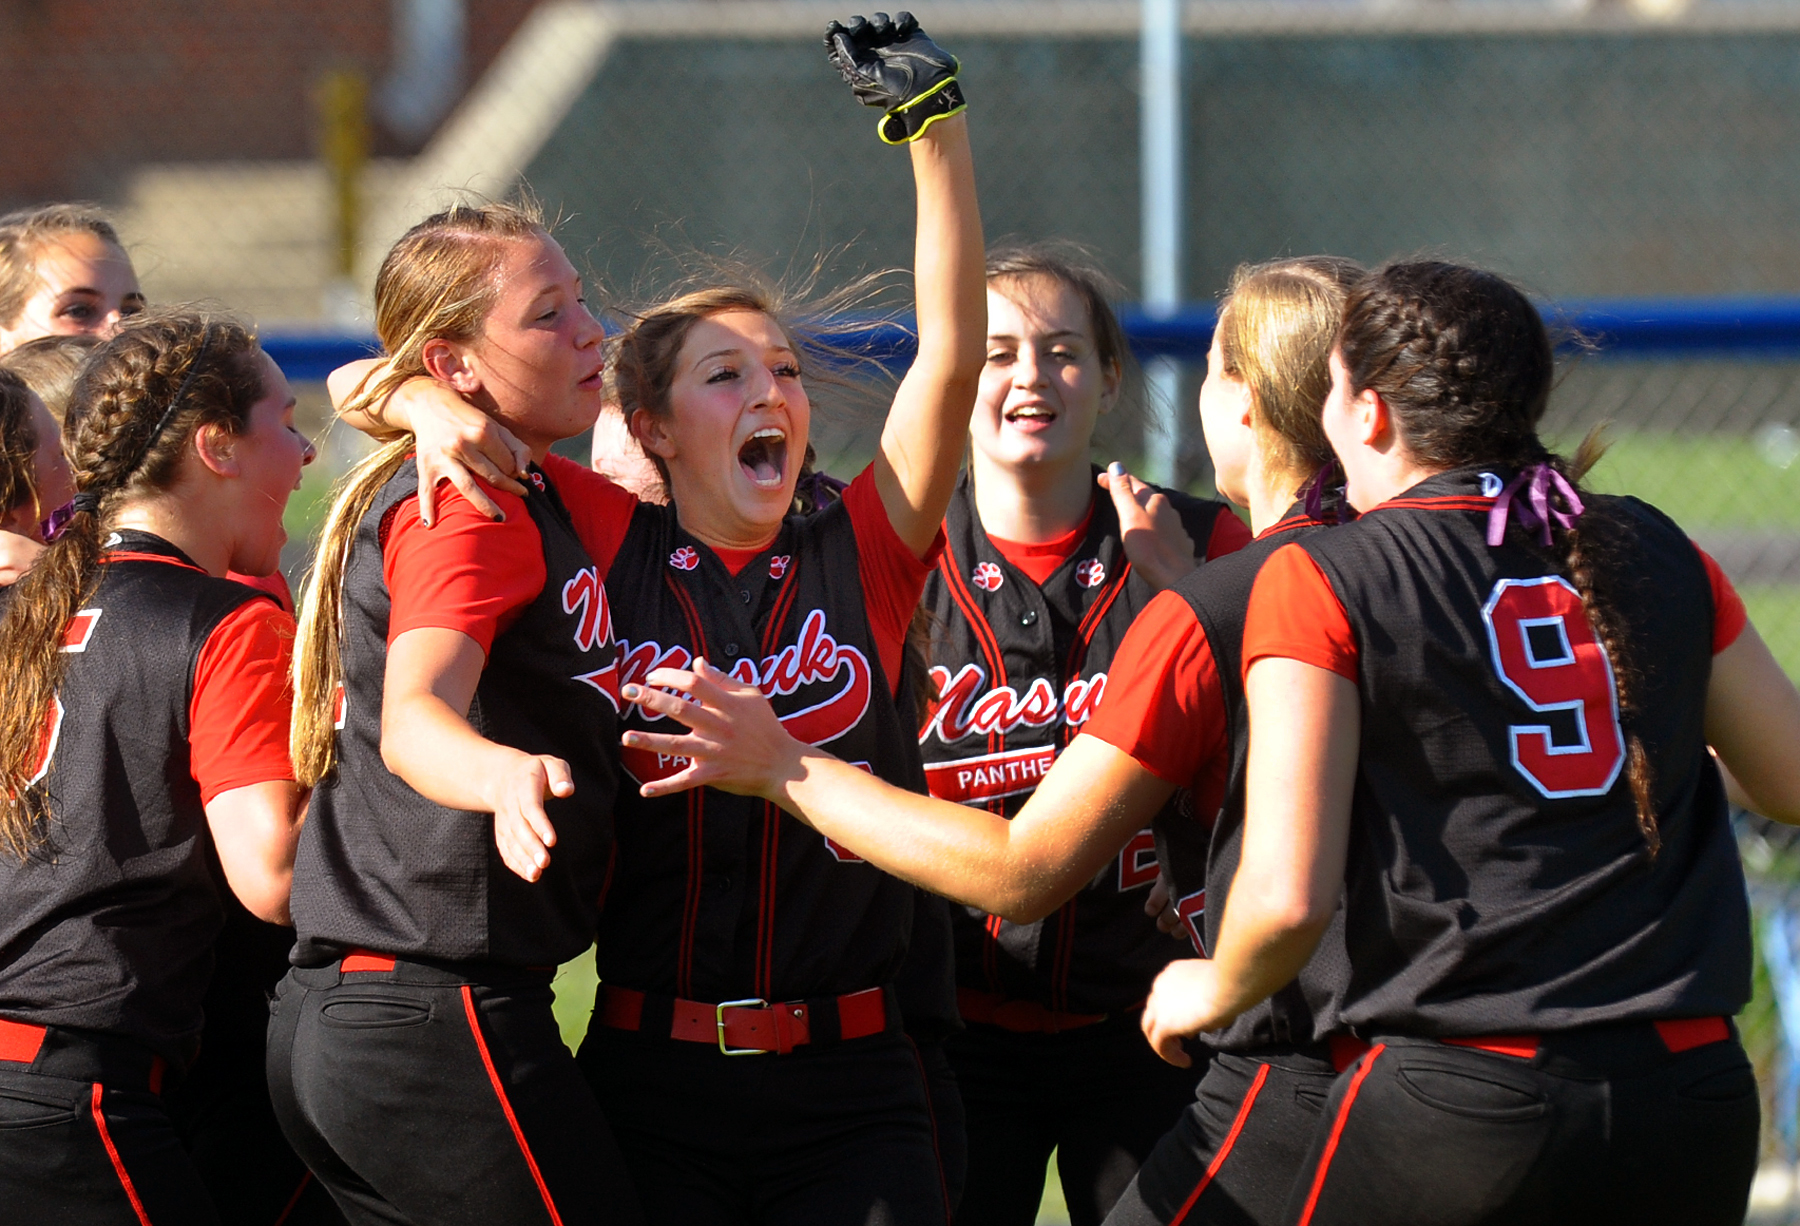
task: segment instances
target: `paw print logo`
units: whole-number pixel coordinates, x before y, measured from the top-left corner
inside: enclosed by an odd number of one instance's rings
[[[539,492],[545,492],[546,486],[544,478],[542,474],[536,471],[532,471],[528,474],[531,482]]]
[[[779,581],[784,578],[791,561],[791,555],[775,555],[770,558],[769,565],[769,574],[771,579]]]
[[[693,547],[684,545],[669,555],[669,563],[673,568],[684,571],[692,571],[699,565],[699,555]]]
[[[1093,588],[1103,583],[1106,578],[1106,571],[1102,562],[1097,557],[1079,562],[1074,574],[1078,583],[1082,588]]]
[[[1003,584],[1004,576],[999,566],[992,562],[981,562],[976,565],[970,580],[977,586],[989,592],[995,591]]]

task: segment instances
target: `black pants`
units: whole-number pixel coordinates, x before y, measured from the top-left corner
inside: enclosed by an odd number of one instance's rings
[[[617,1134],[650,1224],[700,1226],[946,1226],[948,1191],[940,1164],[924,1069],[912,1041],[892,1032],[784,1054],[728,1056],[709,1045],[614,1030],[595,1022],[577,1057]]]
[[[1054,1150],[1072,1226],[1098,1226],[1127,1187],[1156,1143],[1174,1124],[1192,1098],[1201,1069],[1178,1069],[1161,1061],[1143,1038],[1136,1012],[1057,1034],[1023,1034],[974,1023],[946,1044],[961,1090],[967,1116],[969,1171],[956,1226],[1030,1226],[1037,1219],[1049,1157]]]
[[[179,1085],[164,1096],[183,1142],[223,1221],[238,1226],[339,1226],[344,1220],[330,1196],[293,1151],[277,1122],[268,1090],[265,1051],[269,1016],[268,997],[287,971],[294,930],[258,921],[233,900],[228,900],[226,924],[217,943],[216,970],[204,1002],[205,1027],[198,1056]]]
[[[1337,1075],[1324,1052],[1284,1048],[1246,1054],[1222,1052],[1214,1055],[1192,1102],[1172,1129],[1158,1143],[1106,1221],[1107,1226],[1216,1226],[1278,1226]]]
[[[1337,1081],[1289,1203],[1289,1221],[1319,1226],[1362,1223],[1390,1226],[1567,1222],[1590,1226],[1736,1226],[1743,1221],[1758,1154],[1759,1100],[1750,1064],[1735,1038],[1671,1054],[1648,1024],[1592,1028],[1544,1037],[1537,1054],[1528,1059],[1407,1037],[1382,1040]]]
[[[51,1028],[31,1063],[0,1061],[0,1215],[9,1222],[89,1226],[218,1226],[221,1220],[181,1141],[159,1093],[164,1078],[151,1053],[130,1041]]]
[[[353,1223],[433,1223],[635,1223],[641,1220],[612,1135],[561,1038],[551,1011],[550,972],[501,976],[399,962],[394,970],[341,973],[336,966],[291,971],[271,1008],[267,1073],[277,1116],[294,1148]]]

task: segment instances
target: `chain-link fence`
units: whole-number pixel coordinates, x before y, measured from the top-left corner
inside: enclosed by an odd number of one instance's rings
[[[818,30],[855,5],[734,1],[597,4],[567,0],[323,0],[301,7],[270,0],[91,0],[86,5],[0,5],[0,92],[9,108],[0,203],[94,197],[115,211],[152,301],[212,298],[256,318],[267,333],[364,332],[374,264],[397,233],[455,191],[533,190],[604,294],[647,297],[698,256],[732,253],[797,277],[823,262],[825,282],[909,262],[912,214],[906,152],[885,147],[824,61]],[[1237,263],[1322,250],[1372,261],[1423,250],[1488,264],[1548,299],[1800,294],[1800,0],[1751,8],[1694,0],[1378,3],[1191,0],[1185,11],[1185,285],[1190,301],[1212,298]],[[1140,282],[1137,0],[914,0],[923,25],[962,58],[987,234],[1081,241],[1135,294]],[[1782,663],[1800,676],[1800,339],[1786,353],[1574,362],[1553,402],[1550,433],[1571,446],[1592,423],[1613,421],[1613,448],[1595,479],[1663,506],[1721,560]],[[1758,996],[1743,1023],[1768,1095],[1767,1157],[1792,1162],[1800,1113],[1800,845],[1747,819],[1744,840],[1758,916]],[[847,476],[873,451],[877,413],[829,408],[817,426],[822,465]],[[338,431],[291,509],[296,539],[315,526],[329,479],[359,448]],[[1103,420],[1095,458],[1140,461],[1146,450],[1141,404]],[[1183,478],[1204,489],[1208,473],[1197,429],[1180,439]],[[319,388],[306,387],[302,407],[317,429],[327,420]]]

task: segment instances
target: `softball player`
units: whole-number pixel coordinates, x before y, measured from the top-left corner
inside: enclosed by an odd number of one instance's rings
[[[0,705],[0,1073],[0,1196],[17,1220],[68,1223],[213,1223],[221,1219],[161,1097],[177,1088],[195,1056],[227,887],[263,921],[285,922],[300,795],[288,758],[290,617],[271,600],[223,577],[230,566],[254,574],[274,569],[283,543],[282,510],[313,450],[293,427],[293,398],[280,372],[239,326],[172,313],[132,324],[97,352],[84,377],[68,444],[80,492],[43,559],[9,593],[0,639],[9,670]]]
[[[1337,1084],[1287,1212],[1298,1222],[1740,1222],[1757,1157],[1758,1106],[1753,1076],[1729,1020],[1749,997],[1751,952],[1745,889],[1710,743],[1766,812],[1800,820],[1800,700],[1763,645],[1722,573],[1667,518],[1639,501],[1581,492],[1591,446],[1572,464],[1548,452],[1534,433],[1552,385],[1553,352],[1535,308],[1500,277],[1450,264],[1418,263],[1383,267],[1353,289],[1339,333],[1324,424],[1362,518],[1274,554],[1256,580],[1243,649],[1252,730],[1243,854],[1214,959],[1166,970],[1146,1011],[1146,1032],[1167,1051],[1186,1033],[1221,1024],[1292,977],[1332,913],[1348,865],[1344,942],[1353,968],[1340,1016],[1374,1046]]]
[[[1099,703],[1125,629],[1158,591],[1196,564],[1240,547],[1250,533],[1220,502],[1134,485],[1144,502],[1154,499],[1174,530],[1171,564],[1151,578],[1126,555],[1114,502],[1098,489],[1089,453],[1096,422],[1118,399],[1128,353],[1101,273],[1050,247],[998,250],[988,258],[988,354],[971,427],[970,464],[946,516],[947,545],[924,589],[936,699],[920,740],[931,794],[1011,818]],[[1181,950],[1145,913],[1143,900],[1158,871],[1149,822],[1110,867],[1044,919],[1020,925],[971,906],[954,910],[960,1009],[968,1028],[948,1045],[969,1120],[969,1182],[957,1221],[970,1225],[1034,1222],[1052,1149],[1074,1223],[1099,1223],[1150,1150],[1191,1099],[1197,1071],[1172,1070],[1143,1046],[1135,1016],[1157,971]]]
[[[696,754],[696,765],[656,790],[709,782],[775,799],[829,836],[925,887],[1025,923],[1049,913],[1080,890],[1153,818],[1195,944],[1201,944],[1205,889],[1218,870],[1208,863],[1208,842],[1228,856],[1238,836],[1237,808],[1230,804],[1214,823],[1225,795],[1242,796],[1234,765],[1241,760],[1241,701],[1222,677],[1234,655],[1254,566],[1277,546],[1324,525],[1293,499],[1327,455],[1317,416],[1328,382],[1325,361],[1347,284],[1357,269],[1343,261],[1310,258],[1246,269],[1225,306],[1201,397],[1201,417],[1221,492],[1248,506],[1261,538],[1239,553],[1202,567],[1151,601],[1114,656],[1109,694],[1014,818],[899,792],[787,736],[751,692],[716,673],[666,670],[647,682],[687,690],[701,707],[646,688],[626,694],[654,710],[676,712],[696,730],[690,737],[627,735],[627,742],[668,754]],[[1200,1097],[1155,1151],[1113,1213],[1121,1221],[1203,1220],[1215,1213],[1260,1222],[1275,1222],[1334,1071],[1326,1047],[1339,968],[1326,961],[1309,970],[1307,997],[1275,1004],[1255,1023],[1227,1033],[1200,1087]],[[1145,509],[1135,497],[1118,501],[1129,526],[1149,531]],[[1118,478],[1114,486],[1144,497],[1148,488]]]
[[[612,626],[606,589],[541,463],[553,442],[590,428],[601,402],[601,335],[566,256],[533,215],[507,206],[457,207],[419,223],[389,251],[376,282],[377,329],[389,354],[384,385],[425,373],[490,407],[529,446],[533,458],[524,498],[495,491],[507,519],[498,522],[451,497],[430,533],[421,523],[409,440],[399,438],[358,466],[333,505],[303,610],[296,672],[295,767],[316,789],[295,864],[295,962],[272,1007],[267,1069],[278,1116],[293,1145],[352,1221],[632,1222],[639,1217],[609,1129],[561,1040],[551,1011],[553,967],[586,949],[612,861],[610,814],[616,783]]]
[[[262,1069],[267,994],[285,971],[292,930],[260,921],[227,895],[225,924],[204,1010],[207,1026],[201,1054],[166,1100],[192,1158],[221,1213],[230,1220],[273,1222],[286,1211],[293,1226],[312,1220],[336,1220],[327,1197],[303,1188],[307,1170],[286,1144],[269,1104]],[[52,204],[0,217],[0,318],[13,321],[0,327],[0,362],[23,376],[58,423],[67,414],[80,367],[96,345],[145,307],[132,264],[109,220],[87,206]],[[67,493],[52,498],[54,483],[45,487],[39,532],[0,525],[0,580],[27,572],[40,554],[43,530],[68,516]],[[280,569],[263,576],[230,573],[229,577],[272,596],[291,615],[294,600]]]
[[[801,735],[840,746],[876,773],[923,787],[910,726],[893,701],[905,637],[952,489],[981,364],[981,238],[956,65],[903,15],[830,28],[832,57],[865,100],[886,106],[883,137],[910,145],[920,204],[916,292],[920,354],[897,393],[876,462],[816,515],[790,516],[810,419],[797,339],[777,321],[775,300],[752,288],[706,288],[646,311],[619,342],[614,376],[634,433],[660,470],[671,502],[655,506],[572,464],[552,468],[606,588],[633,594],[611,608],[620,682],[665,663],[709,656],[767,689]],[[615,1127],[648,1212],[655,1221],[943,1221],[947,1213],[926,1088],[891,985],[913,929],[913,889],[785,820],[774,807],[713,792],[651,802],[623,788],[613,815],[617,850],[604,886],[597,951],[602,986],[581,1061]],[[680,764],[627,749],[621,762],[634,783],[658,780]],[[416,386],[384,407],[391,421],[431,411],[432,396]],[[618,744],[596,734],[596,752]]]

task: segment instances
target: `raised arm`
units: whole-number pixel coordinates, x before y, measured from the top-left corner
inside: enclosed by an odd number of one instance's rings
[[[891,24],[878,14],[875,23],[856,18],[846,27],[833,21],[825,38],[834,63],[865,105],[884,107],[881,137],[890,143],[909,142],[916,190],[915,301],[919,353],[901,384],[886,421],[874,467],[876,486],[897,535],[921,558],[933,542],[955,487],[984,358],[986,311],[983,238],[956,59],[939,49],[904,11]]]
[[[628,732],[624,744],[692,759],[682,772],[641,789],[649,797],[705,785],[769,800],[880,868],[928,890],[1024,924],[1043,917],[1070,898],[1152,818],[1175,789],[1127,754],[1094,736],[1077,736],[1011,822],[992,813],[902,790],[789,735],[760,692],[701,662],[697,672],[660,668],[647,677],[648,686],[625,686],[624,696],[654,712],[672,716],[694,730],[686,735]]]

